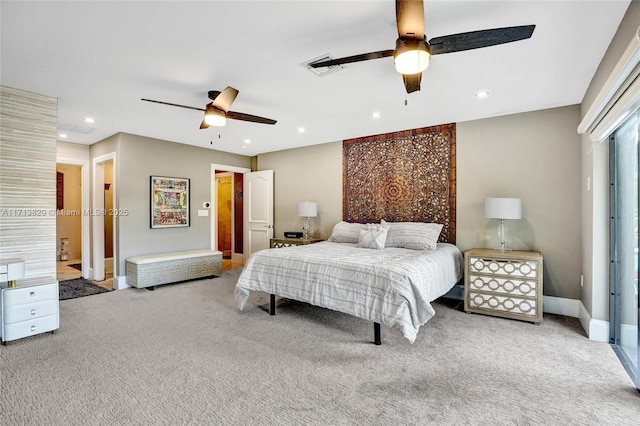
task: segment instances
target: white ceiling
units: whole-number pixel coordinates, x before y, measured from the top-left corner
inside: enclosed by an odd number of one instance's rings
[[[319,77],[300,64],[328,53],[338,57],[394,48],[397,36],[394,1],[338,1],[78,2],[17,2],[1,0],[1,84],[58,98],[58,120],[69,142],[92,144],[120,131],[246,155],[250,155],[368,135],[581,103],[588,85],[627,8],[630,1],[425,1],[426,39],[461,32],[516,25],[537,24],[531,39],[510,44],[432,57],[430,66],[423,74],[421,91],[407,95],[400,75],[395,72],[392,57],[348,65],[341,71]],[[240,90],[232,110],[279,120],[275,126],[230,120],[224,128],[199,130],[202,112],[143,102],[142,97],[203,108],[208,102],[207,91],[224,89],[228,85]],[[480,90],[490,91],[490,97],[480,100],[473,95]],[[383,114],[378,120],[370,118],[373,111]],[[92,125],[83,121],[88,115],[96,120]]]

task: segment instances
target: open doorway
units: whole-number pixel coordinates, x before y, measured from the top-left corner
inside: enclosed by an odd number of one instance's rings
[[[80,278],[82,273],[82,166],[70,164],[56,164],[56,243],[57,247],[56,280],[62,281]]]
[[[223,252],[223,270],[243,267],[244,263],[244,243],[243,220],[244,211],[243,200],[243,187],[244,173],[250,172],[250,169],[212,164],[212,171],[211,234],[211,248]]]

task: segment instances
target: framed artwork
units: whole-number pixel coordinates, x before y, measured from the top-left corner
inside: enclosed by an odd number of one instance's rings
[[[181,178],[158,176],[150,176],[150,186],[151,208],[150,214],[151,224],[151,228],[163,228],[186,227],[190,226],[190,201],[189,197],[190,185],[190,179],[186,178]]]

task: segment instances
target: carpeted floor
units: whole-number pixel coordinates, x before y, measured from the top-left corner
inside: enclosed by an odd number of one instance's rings
[[[59,281],[59,300],[66,300],[108,292],[112,290],[100,286],[87,279],[81,278]]]
[[[243,313],[237,310],[232,294],[239,270],[231,270],[216,278],[158,287],[155,291],[132,288],[60,303],[60,328],[57,334],[43,334],[20,340],[0,349],[0,411],[3,425],[47,424],[56,425],[504,425],[636,425],[640,414],[640,396],[608,344],[589,341],[576,319],[546,314],[542,325],[464,313],[458,301],[435,302],[436,316],[422,327],[414,344],[410,344],[397,329],[382,328],[382,346],[372,345],[373,329],[371,322],[301,303],[279,299],[277,316],[267,315],[269,296],[253,292]]]

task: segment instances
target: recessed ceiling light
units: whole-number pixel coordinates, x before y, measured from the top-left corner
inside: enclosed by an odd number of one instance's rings
[[[251,140],[249,139],[245,139],[244,142],[246,144],[250,144],[251,142]]]
[[[480,91],[476,93],[475,96],[480,99],[486,98],[489,94],[489,92],[487,91]]]
[[[94,118],[90,117],[87,117],[83,120],[87,123],[92,124],[95,122]]]
[[[298,127],[298,129],[297,129],[299,133],[305,133],[305,128],[303,127]]]
[[[63,133],[61,133],[58,135],[60,136],[58,137],[63,139],[68,137],[68,135]]]
[[[371,116],[373,119],[377,119],[381,118],[381,113],[379,112],[373,112],[371,115]]]

